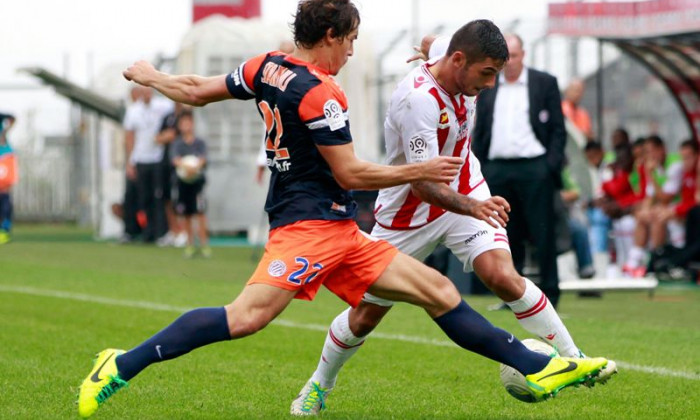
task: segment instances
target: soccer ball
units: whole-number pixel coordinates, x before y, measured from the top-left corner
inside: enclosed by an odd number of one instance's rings
[[[179,179],[186,183],[193,183],[198,180],[201,176],[200,160],[197,156],[193,155],[187,155],[182,157],[179,164],[176,169],[176,172]]]
[[[525,377],[515,369],[502,363],[500,366],[500,379],[506,390],[510,395],[519,400],[525,402],[532,403],[540,401],[531,392],[527,385]],[[548,344],[535,339],[526,339],[521,341],[526,347],[532,351],[546,355],[551,357],[555,357],[559,355],[556,349]]]

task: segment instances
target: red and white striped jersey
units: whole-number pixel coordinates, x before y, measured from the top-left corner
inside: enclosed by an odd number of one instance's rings
[[[401,165],[407,163],[422,162],[440,155],[462,157],[464,162],[459,175],[449,186],[465,196],[484,181],[478,160],[471,152],[471,134],[474,126],[475,98],[468,98],[461,94],[454,96],[446,92],[437,82],[428,70],[435,62],[431,61],[413,70],[399,83],[392,96],[384,126],[386,146],[386,164],[391,165]],[[446,210],[422,202],[411,191],[410,184],[380,190],[375,206],[375,216],[378,224],[385,228],[398,230],[418,228],[440,217]]]

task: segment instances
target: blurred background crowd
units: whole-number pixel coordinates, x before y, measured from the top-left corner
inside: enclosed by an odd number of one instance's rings
[[[31,52],[31,35],[15,34],[16,60],[2,59],[9,71],[0,74],[0,170],[0,243],[11,239],[11,221],[69,221],[93,227],[96,238],[183,247],[186,256],[212,256],[207,233],[244,235],[250,244],[264,243],[267,226],[263,210],[266,162],[259,158],[264,129],[253,105],[231,100],[192,111],[123,81],[120,70],[135,59],[147,58],[163,69],[173,73],[221,74],[233,70],[246,58],[269,50],[293,48],[288,27],[296,2],[292,0],[180,0],[149,5],[149,9],[123,13],[109,5],[100,13],[88,1],[79,4],[74,16],[100,34],[99,14],[114,12],[102,31],[118,33],[129,48],[112,47],[109,40],[88,41],[91,35],[82,31],[72,37],[88,47],[43,60]],[[545,71],[557,77],[566,129],[566,165],[554,200],[559,278],[642,278],[653,272],[665,279],[695,279],[694,263],[700,260],[700,213],[697,174],[700,133],[700,0],[510,2],[499,10],[473,2],[412,0],[395,6],[357,0],[364,21],[354,56],[338,77],[350,101],[356,152],[366,160],[381,161],[383,153],[383,118],[391,91],[413,64],[404,63],[424,34],[447,35],[470,19],[492,18],[504,32],[519,34],[526,67]],[[362,211],[358,221],[368,231],[372,224],[372,193],[357,193]],[[177,176],[178,169],[190,154],[199,158],[186,176]],[[537,270],[537,247],[530,246],[525,269]],[[15,6],[18,20],[29,11],[26,6]],[[449,261],[436,256],[433,265],[449,265]],[[75,69],[75,63],[85,64],[85,71]],[[11,19],[10,10],[2,18]]]

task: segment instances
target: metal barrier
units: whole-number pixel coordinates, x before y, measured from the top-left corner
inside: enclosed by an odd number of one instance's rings
[[[73,175],[71,154],[61,151],[53,150],[39,154],[35,154],[25,151],[16,151],[19,169],[19,181],[13,188],[14,218],[18,221],[76,221],[78,210]]]

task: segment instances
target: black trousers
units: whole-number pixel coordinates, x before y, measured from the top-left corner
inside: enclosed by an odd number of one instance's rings
[[[511,251],[516,270],[522,274],[525,261],[525,244],[528,240],[535,246],[540,277],[540,287],[555,307],[558,303],[560,295],[558,274],[555,229],[554,193],[555,189],[553,175],[549,169],[544,156],[530,159],[501,159],[484,162],[483,172],[492,194],[500,196],[507,200],[511,206],[510,220],[506,228],[508,233]]]
[[[0,230],[8,232],[11,230],[12,225],[13,209],[13,205],[11,197],[9,193],[0,193]]]
[[[687,214],[685,226],[686,232],[686,239],[685,246],[677,253],[672,255],[670,259],[674,265],[685,267],[691,262],[700,261],[700,206],[694,206]]]
[[[163,196],[163,173],[162,166],[160,162],[149,164],[137,164],[136,169],[137,173],[138,207],[140,211],[144,211],[147,217],[147,223],[143,231],[143,240],[146,242],[151,242],[163,235],[167,232],[167,225],[165,214]]]
[[[138,199],[138,185],[136,180],[126,179],[123,209],[124,233],[131,237],[135,237],[141,233],[141,229],[138,224],[136,216],[139,204]]]

